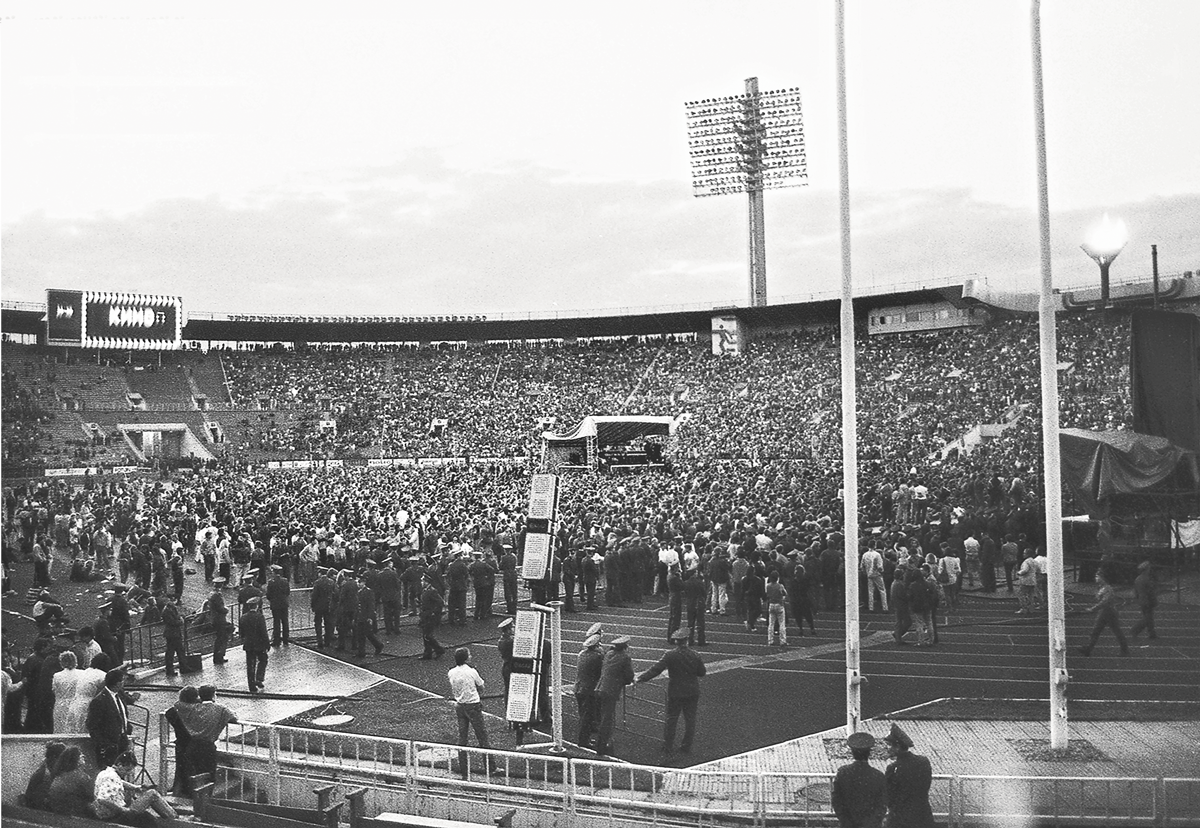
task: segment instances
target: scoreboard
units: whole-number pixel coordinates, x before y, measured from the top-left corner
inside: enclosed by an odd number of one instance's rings
[[[150,350],[171,350],[180,348],[183,321],[182,300],[178,297],[138,294],[47,289],[46,344],[95,348]]]

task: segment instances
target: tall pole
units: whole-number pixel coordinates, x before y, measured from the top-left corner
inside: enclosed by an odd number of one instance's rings
[[[1052,749],[1065,749],[1068,745],[1067,674],[1061,508],[1061,481],[1059,435],[1059,404],[1057,383],[1056,310],[1052,281],[1044,101],[1040,29],[1040,0],[1031,0],[1031,34],[1033,66],[1041,277],[1039,311],[1045,519],[1047,566],[1050,718],[1050,741]],[[1107,304],[1107,272],[1102,264],[1102,303]]]
[[[748,193],[748,223],[750,294],[749,299],[751,308],[766,306],[765,228],[764,195],[761,176],[762,168],[762,141],[758,99],[759,93],[758,78],[746,78],[745,85],[747,115],[746,120],[748,130],[744,138],[748,145],[743,162],[746,166],[749,180]]]
[[[563,741],[562,677],[562,636],[561,623],[563,602],[552,601],[547,603],[552,610],[550,617],[551,660],[549,697],[551,701],[552,729],[553,744],[551,751],[559,753],[564,751]]]
[[[1153,308],[1157,310],[1159,299],[1159,275],[1158,264],[1157,245],[1152,243],[1151,248],[1152,264],[1153,286]]]
[[[843,489],[844,533],[846,688],[846,735],[858,731],[861,716],[859,602],[858,509],[856,391],[853,295],[852,290],[846,80],[844,0],[836,0],[836,39],[840,193],[839,197],[842,277],[840,329],[841,359]]]

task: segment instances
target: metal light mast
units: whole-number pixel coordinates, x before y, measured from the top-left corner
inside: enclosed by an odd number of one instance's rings
[[[743,95],[694,101],[686,104],[690,155],[693,172],[693,194],[698,197],[743,192],[748,194],[750,307],[766,306],[765,229],[763,193],[765,189],[807,185],[806,158],[800,93],[796,88],[759,93],[757,78],[748,78]]]

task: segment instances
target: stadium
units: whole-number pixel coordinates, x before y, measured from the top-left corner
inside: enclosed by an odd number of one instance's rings
[[[1149,35],[1150,9],[1033,7],[1028,21],[998,7],[852,5],[848,69],[845,4],[770,5],[776,26],[665,1],[627,17],[488,8],[259,17],[14,17],[6,40],[4,298],[0,303],[0,456],[4,494],[1,822],[19,828],[204,825],[228,828],[633,828],[790,828],[794,826],[1200,826],[1200,303],[1188,110],[1170,84],[1190,9]],[[802,87],[707,91],[712,76],[747,67],[806,80]],[[1034,108],[1010,100],[1032,43]],[[1049,134],[1042,83],[1042,17],[1051,36]],[[1149,267],[1124,251],[1130,234],[1152,238]],[[747,300],[713,299],[749,272]],[[1141,115],[1170,110],[1176,130]]]
[[[320,568],[447,566],[473,549],[498,562],[510,544],[524,560],[531,479],[550,470],[561,480],[558,555],[576,564],[599,553],[599,602],[562,616],[558,744],[606,788],[647,784],[635,775],[616,782],[589,747],[572,743],[575,654],[591,624],[631,637],[639,666],[666,644],[671,599],[656,566],[664,549],[695,556],[701,573],[726,546],[795,578],[796,563],[813,574],[798,586],[820,630],[788,611],[793,637],[787,660],[755,634],[737,582],[719,603],[706,584],[708,684],[693,752],[666,764],[729,775],[730,757],[762,756],[779,781],[768,800],[801,796],[811,819],[828,812],[828,791],[778,754],[841,729],[841,577],[834,549],[842,515],[836,306],[830,302],[539,320],[184,317],[179,299],[49,292],[45,307],[4,306],[4,450],[7,520],[17,531],[7,602],[38,590],[26,561],[35,542],[54,551],[68,622],[56,631],[68,641],[118,580],[180,597],[189,620],[187,650],[212,658],[202,541],[204,526],[219,526],[232,582],[252,581],[246,570],[282,562],[292,583],[291,640],[304,647],[319,643],[307,595]],[[870,297],[856,302],[862,548],[887,550],[889,563],[907,543],[961,557],[962,597],[943,609],[939,645],[915,657],[892,641],[894,619],[864,611],[864,717],[886,721],[905,710],[1044,695],[1044,620],[1016,617],[998,550],[1011,533],[1033,548],[1043,542],[1036,320],[1029,314],[973,299],[971,283]],[[272,724],[293,741],[324,714],[352,719],[344,728],[378,752],[377,739],[415,739],[410,760],[436,789],[458,766],[428,743],[454,743],[452,722],[363,714],[373,706],[428,704],[445,679],[414,661],[421,651],[406,595],[381,657],[321,656],[317,667],[289,654],[268,672],[271,702],[257,700],[237,683],[239,670],[207,663],[202,672],[263,717],[226,736],[221,797],[279,801],[258,780],[256,762],[242,753]],[[1195,549],[1179,549],[1168,531],[1194,518],[1195,492],[1182,477],[1099,506],[1080,488],[1064,486],[1071,639],[1087,634],[1081,604],[1098,569],[1127,590],[1140,560],[1150,558],[1163,583],[1196,577]],[[1147,282],[1118,285],[1113,309],[1064,308],[1058,324],[1062,427],[1082,432],[1132,434],[1131,323],[1155,301]],[[1072,668],[1072,704],[1087,727],[1091,705],[1133,705],[1174,727],[1194,717],[1196,671],[1181,640],[1170,652],[1120,660],[1114,653]],[[626,703],[611,754],[626,767],[660,767],[660,702],[644,691]],[[554,729],[544,724],[509,742],[514,755],[546,764],[507,768],[504,785],[483,782],[471,819],[493,794],[524,812],[511,787],[557,774]],[[134,547],[135,532],[156,531],[185,572],[173,594],[166,567],[115,549],[115,562],[67,575],[74,562],[96,560],[88,538],[103,524]],[[172,700],[163,665],[162,621],[131,628],[127,653],[145,699]],[[132,342],[80,324],[65,332],[56,317],[121,322],[104,302],[152,311],[166,321],[162,342]],[[475,661],[491,683],[499,676],[492,618],[507,611],[498,597],[495,606],[445,633],[445,645],[475,645]],[[291,751],[336,752],[336,772],[375,786],[380,758],[361,768],[325,728]],[[1165,312],[1194,320],[1200,305],[1192,273],[1166,278]],[[937,808],[989,809],[986,787],[953,795],[962,779],[947,779]],[[326,662],[351,666],[357,680],[338,693],[310,680]],[[7,612],[4,638],[19,660],[38,629]],[[1195,625],[1195,606],[1163,606],[1160,631]],[[721,807],[789,808],[737,793]],[[505,735],[503,693],[492,693],[484,705]],[[1074,802],[1082,811],[1118,804],[1089,790]],[[722,709],[746,690],[760,700],[737,714]],[[391,811],[396,801],[373,789],[364,808]],[[997,628],[1007,643],[981,661],[968,652],[995,645]],[[155,770],[173,773],[161,733]],[[280,787],[327,778],[310,767]],[[464,818],[457,806],[430,805],[425,813]],[[965,540],[987,536],[990,552],[966,551]],[[93,347],[57,345],[87,330]],[[1023,714],[1044,719],[1043,704],[1027,703]],[[521,581],[522,606],[538,597]],[[1148,807],[1139,790],[1124,806]],[[576,426],[598,420],[588,437]]]

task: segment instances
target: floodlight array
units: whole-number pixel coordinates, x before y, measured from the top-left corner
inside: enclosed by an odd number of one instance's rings
[[[690,156],[693,173],[693,192],[696,197],[749,192],[807,184],[806,157],[800,94],[797,88],[693,101],[686,104]]]

